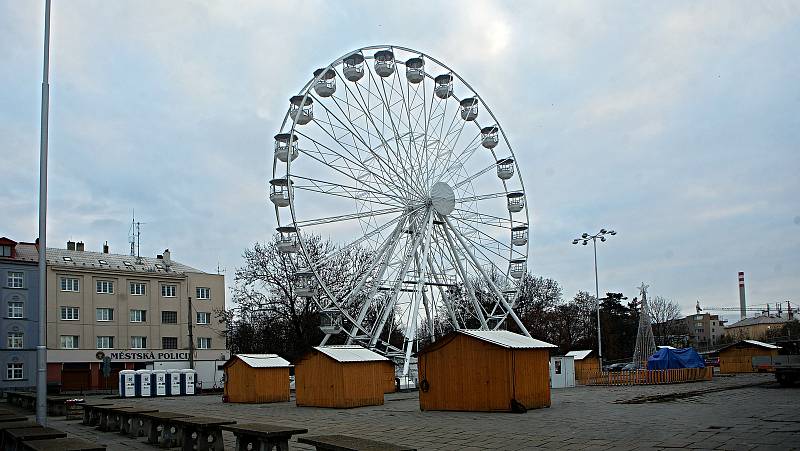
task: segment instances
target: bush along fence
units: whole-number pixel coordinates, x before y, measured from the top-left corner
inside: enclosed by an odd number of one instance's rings
[[[613,386],[668,384],[689,382],[708,381],[712,379],[713,371],[713,367],[706,367],[704,368],[691,368],[656,370],[641,370],[610,372],[602,372],[598,371],[586,372],[577,375],[578,383],[585,385],[615,385]]]

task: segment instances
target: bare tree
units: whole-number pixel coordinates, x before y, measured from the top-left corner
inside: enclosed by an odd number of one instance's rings
[[[679,305],[670,299],[660,296],[656,296],[648,301],[654,334],[657,344],[669,344],[669,337],[683,332],[684,327],[684,323]]]

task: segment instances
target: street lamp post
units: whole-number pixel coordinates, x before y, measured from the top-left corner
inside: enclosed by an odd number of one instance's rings
[[[600,321],[599,290],[597,263],[597,252],[596,243],[599,238],[601,242],[606,242],[606,236],[612,236],[617,234],[614,230],[607,230],[603,227],[597,234],[591,235],[587,233],[583,233],[580,237],[573,240],[571,244],[576,245],[581,242],[583,245],[587,245],[590,239],[592,241],[594,252],[594,270],[595,274],[596,296],[597,324],[598,346],[598,355],[602,369],[602,360],[601,327]]]

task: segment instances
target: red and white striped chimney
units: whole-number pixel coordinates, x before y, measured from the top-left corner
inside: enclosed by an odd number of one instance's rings
[[[747,316],[746,309],[745,287],[744,276],[744,272],[740,271],[738,274],[739,286],[740,310],[741,319],[743,319]]]

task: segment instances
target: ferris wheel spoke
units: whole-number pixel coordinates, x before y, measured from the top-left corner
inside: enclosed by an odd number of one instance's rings
[[[329,163],[326,159],[321,157],[325,154],[318,149],[316,152],[305,149],[300,149],[299,151],[320,163],[327,166],[331,167],[339,173],[358,183],[363,184],[374,191],[381,191],[377,188],[369,185],[363,179],[358,177],[352,173],[346,172],[337,166]],[[356,163],[362,166],[365,172],[376,176],[377,181],[385,183],[388,190],[393,188],[392,193],[397,198],[404,198],[408,197],[404,193],[405,190],[392,182],[380,176],[377,176],[373,170],[362,164]],[[312,137],[301,132],[296,133],[310,140],[315,146],[320,147],[330,152],[340,158],[346,159],[342,155],[335,151],[331,148],[319,142]],[[400,191],[399,193],[394,190]]]
[[[300,189],[317,190],[317,192],[342,195],[357,200],[368,200],[363,196],[358,196],[352,192],[362,193],[367,196],[380,200],[375,202],[401,207],[405,206],[402,199],[394,195],[389,195],[375,189],[368,189],[346,185],[336,182],[332,182],[303,176],[296,174],[289,174],[292,180],[298,179],[310,182],[313,186],[293,185],[295,189]]]
[[[460,214],[466,214],[466,215],[481,219],[481,221],[475,221],[482,224],[508,228],[519,225],[527,225],[524,221],[520,221],[496,216],[493,215],[459,208],[455,208],[454,211]],[[470,220],[466,217],[462,216],[461,219]]]
[[[481,324],[481,329],[484,330],[488,329],[485,316],[482,308],[476,297],[471,285],[468,274],[460,259],[458,257],[459,252],[457,251],[449,232],[444,226],[442,232],[445,238],[445,243],[453,260],[454,265],[461,277],[466,291]]]
[[[484,168],[470,175],[465,178],[460,180],[453,185],[453,189],[455,190],[470,182],[483,175],[497,168],[497,163],[492,163]]]
[[[399,71],[395,69],[393,80],[390,89],[400,95],[402,101],[401,106],[401,110],[398,114],[398,123],[402,126],[403,109],[406,115],[409,140],[408,149],[417,149],[414,127],[412,123],[411,114],[410,84],[406,82],[406,89],[410,95],[408,100],[402,88],[403,83],[400,79]],[[426,171],[420,171],[419,178],[422,180],[417,180],[418,190],[423,192],[427,192],[427,176]],[[416,152],[417,158],[416,163],[419,168],[424,168],[421,160],[422,152]],[[382,86],[385,94],[385,87],[386,83],[382,79]],[[399,89],[395,89],[395,80],[400,87]],[[423,182],[421,186],[419,182]]]
[[[458,155],[453,158],[447,160],[442,173],[444,177],[444,181],[448,182],[459,174],[458,168],[465,168],[467,163],[476,152],[478,149],[482,148],[477,137],[470,141],[467,145]]]
[[[402,212],[407,209],[404,207],[396,207],[380,210],[371,210],[364,212],[347,214],[335,216],[299,221],[295,223],[295,227],[309,227],[324,224],[346,221],[350,221],[356,219],[379,216],[392,213]]]
[[[405,181],[401,175],[395,171],[390,162],[384,161],[376,152],[371,152],[379,164],[381,164],[383,170],[390,172],[394,172],[397,177],[397,181],[402,184]],[[363,138],[344,124],[339,117],[334,114],[333,116],[353,137],[358,139],[363,145],[367,147],[367,150],[371,151],[367,142],[363,141]],[[347,151],[341,141],[334,136],[328,135],[332,140],[336,142],[346,151]],[[322,102],[320,102],[327,113],[331,116],[330,111]],[[383,139],[384,146],[389,144]],[[327,133],[327,130],[320,126],[320,128]],[[335,152],[331,149],[326,146],[330,151]],[[370,171],[369,169],[365,167],[366,171]],[[351,154],[350,154],[354,158],[359,159]],[[396,186],[394,182],[391,183]],[[402,191],[408,191],[407,189]]]
[[[498,192],[496,193],[491,193],[473,196],[458,198],[454,202],[459,203],[480,201],[494,199],[504,197],[506,197],[508,193],[506,192]]]
[[[510,251],[514,251],[513,246],[501,241],[494,237],[479,229],[470,223],[459,218],[454,216],[450,216],[454,219],[459,223],[473,230],[485,238],[491,241],[496,244],[500,248]],[[501,258],[505,258],[505,256],[500,254],[496,254]],[[511,233],[509,229],[509,235]]]

